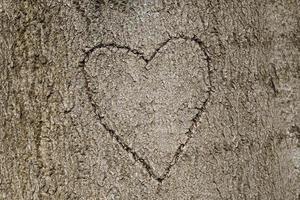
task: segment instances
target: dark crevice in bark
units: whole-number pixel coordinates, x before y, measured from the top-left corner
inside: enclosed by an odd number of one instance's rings
[[[84,9],[82,7],[81,9],[80,1],[78,0],[73,0],[72,2],[75,7],[75,9],[76,9],[79,14],[80,12],[81,17],[82,17],[86,20],[87,24],[88,29],[89,28],[91,23],[91,19],[87,16]]]
[[[122,148],[124,150],[133,157],[134,160],[142,165],[145,169],[151,178],[161,183],[167,178],[171,170],[177,163],[184,150],[189,143],[198,127],[203,113],[205,112],[213,91],[211,76],[212,76],[211,61],[211,57],[209,56],[208,49],[200,39],[195,36],[191,38],[186,36],[180,35],[182,36],[170,37],[156,48],[149,58],[146,57],[143,52],[137,50],[125,45],[121,45],[114,43],[100,43],[85,52],[84,59],[80,61],[79,66],[83,75],[85,83],[85,88],[88,98],[88,99],[99,122],[102,126],[109,134]],[[164,171],[163,175],[157,175],[152,167],[149,162],[142,157],[122,139],[122,137],[118,135],[116,131],[108,126],[104,121],[104,116],[100,113],[98,113],[99,107],[93,99],[93,92],[89,85],[90,80],[89,75],[85,68],[87,62],[90,56],[96,49],[109,48],[113,48],[125,50],[132,53],[142,60],[147,64],[153,60],[159,51],[171,41],[181,39],[193,42],[197,44],[201,49],[205,57],[207,70],[208,70],[209,88],[206,93],[207,97],[200,108],[197,108],[198,112],[192,120],[192,124],[188,131],[186,132],[187,138],[184,143],[180,144],[177,149],[172,158],[168,166]]]

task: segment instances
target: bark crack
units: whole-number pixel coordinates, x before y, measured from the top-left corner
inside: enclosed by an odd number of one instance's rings
[[[208,49],[200,39],[195,36],[193,37],[189,37],[182,35],[174,37],[170,36],[167,40],[159,44],[159,45],[150,56],[148,59],[143,52],[137,50],[125,45],[121,45],[114,43],[100,43],[85,52],[84,58],[79,62],[79,66],[83,75],[86,93],[88,97],[89,102],[92,107],[97,119],[101,125],[109,134],[122,148],[124,150],[133,157],[134,160],[142,165],[149,175],[152,178],[158,182],[161,183],[168,177],[172,169],[177,163],[184,150],[187,146],[195,133],[196,130],[199,126],[202,115],[205,112],[213,91],[211,76],[212,76],[211,62],[211,58],[209,54]],[[99,107],[93,99],[93,92],[89,85],[90,81],[89,75],[85,68],[87,62],[91,54],[97,49],[109,48],[113,48],[125,50],[132,53],[144,61],[146,65],[152,61],[160,50],[165,46],[171,41],[181,39],[193,42],[199,46],[203,53],[205,57],[207,70],[208,70],[209,87],[207,92],[207,97],[200,108],[196,108],[198,111],[194,118],[192,120],[192,125],[185,134],[188,136],[184,143],[181,143],[178,147],[171,160],[169,164],[162,175],[159,175],[155,173],[153,168],[148,161],[141,156],[122,139],[122,137],[117,134],[117,131],[109,127],[104,121],[104,116],[100,113],[98,113]]]

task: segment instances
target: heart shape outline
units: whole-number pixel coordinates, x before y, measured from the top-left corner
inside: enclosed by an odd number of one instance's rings
[[[208,49],[205,45],[204,42],[195,36],[191,37],[181,35],[177,36],[171,36],[166,40],[158,45],[160,46],[155,49],[148,59],[143,52],[125,45],[121,45],[116,43],[105,43],[101,42],[84,52],[84,57],[79,63],[79,67],[83,75],[84,81],[84,85],[89,102],[93,109],[93,111],[97,118],[100,124],[109,134],[127,153],[131,155],[136,162],[140,163],[147,172],[151,178],[161,183],[167,178],[170,173],[171,169],[176,165],[185,148],[193,137],[195,131],[199,126],[201,117],[207,108],[210,99],[213,92],[213,89],[211,77],[213,72],[211,68],[212,64],[212,60],[209,54]],[[203,53],[205,57],[206,65],[208,72],[208,79],[209,85],[207,93],[207,97],[203,103],[200,108],[197,108],[198,111],[192,120],[192,124],[186,133],[187,139],[177,147],[177,149],[174,154],[171,161],[167,167],[165,168],[164,173],[160,176],[155,173],[153,167],[141,156],[132,148],[126,143],[122,137],[117,134],[117,131],[109,127],[104,121],[104,116],[100,113],[98,113],[98,105],[94,102],[93,97],[93,92],[89,85],[90,82],[89,75],[85,68],[86,64],[89,60],[90,56],[95,50],[105,48],[112,48],[125,50],[133,54],[144,61],[146,70],[147,65],[153,60],[159,51],[171,41],[178,40],[181,39],[193,42],[199,46]]]

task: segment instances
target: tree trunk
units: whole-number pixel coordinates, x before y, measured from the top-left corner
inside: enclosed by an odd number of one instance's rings
[[[1,48],[0,93],[0,199],[129,199],[183,199],[192,200],[259,199],[300,200],[300,131],[299,108],[300,103],[299,20],[299,0],[228,1],[220,0],[199,1],[135,0],[72,0],[38,1],[30,0],[18,1],[2,0],[0,4],[1,30],[0,39]]]

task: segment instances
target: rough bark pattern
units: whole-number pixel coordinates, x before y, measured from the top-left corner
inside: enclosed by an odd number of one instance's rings
[[[0,199],[209,199],[271,199],[300,200],[300,125],[299,108],[300,102],[299,1],[295,0],[249,0],[170,1],[164,0],[147,1],[143,0],[68,0],[40,1],[30,0],[18,1],[0,0],[0,33]]]

